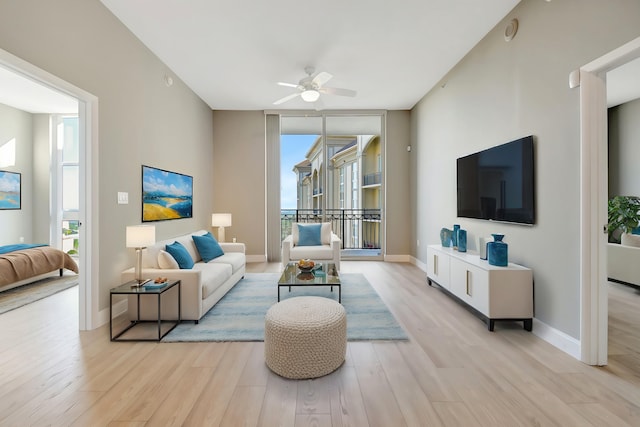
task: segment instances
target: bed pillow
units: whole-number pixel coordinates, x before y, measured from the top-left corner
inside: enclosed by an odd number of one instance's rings
[[[193,240],[198,251],[200,255],[204,262],[208,262],[220,256],[225,255],[221,247],[215,238],[209,232],[204,235],[192,235]]]
[[[158,264],[161,269],[178,269],[180,268],[178,263],[175,259],[171,254],[164,250],[160,250],[158,254]]]
[[[321,232],[322,224],[298,224],[298,233],[299,235],[298,246],[318,246],[322,245]]]
[[[166,245],[166,251],[175,259],[178,264],[180,269],[190,269],[194,266],[194,262],[186,248],[177,241],[169,245]]]

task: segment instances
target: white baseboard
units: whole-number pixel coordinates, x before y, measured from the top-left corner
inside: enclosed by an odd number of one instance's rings
[[[260,254],[262,255],[247,255],[246,258],[246,262],[249,263],[262,263],[267,262],[267,258],[265,254]]]
[[[126,312],[128,308],[128,303],[127,299],[124,299],[113,305],[113,316],[114,318]],[[95,327],[99,327],[109,323],[109,307],[100,311],[98,315],[98,325]]]
[[[410,255],[384,255],[384,261],[387,262],[411,262],[411,258]]]
[[[581,360],[581,344],[579,340],[568,335],[567,334],[552,327],[535,318],[533,320],[533,328],[532,332],[537,336],[547,342],[559,349],[579,360]]]
[[[412,256],[411,255],[411,260],[410,262],[415,265],[419,268],[424,272],[426,273],[427,271],[427,264],[423,262]]]

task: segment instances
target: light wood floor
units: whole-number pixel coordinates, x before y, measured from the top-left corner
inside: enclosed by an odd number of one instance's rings
[[[634,321],[618,320],[612,312],[612,364],[605,368],[588,367],[513,323],[498,323],[493,333],[477,318],[434,287],[427,286],[422,270],[407,264],[368,262],[343,262],[342,272],[363,272],[412,338],[407,342],[349,342],[346,363],[334,373],[320,379],[297,381],[283,379],[270,372],[264,363],[262,343],[110,343],[108,325],[91,332],[77,332],[77,291],[73,289],[0,316],[0,425],[15,426],[40,425],[67,426],[218,426],[467,426],[640,426],[640,393],[638,313],[640,294],[626,289],[612,289],[613,312],[620,310],[636,316]],[[250,264],[249,272],[278,271],[277,264]],[[624,334],[632,338],[617,339]]]

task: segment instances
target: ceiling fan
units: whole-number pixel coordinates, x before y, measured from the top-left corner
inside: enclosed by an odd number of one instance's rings
[[[307,66],[305,69],[307,76],[301,79],[298,84],[279,82],[276,84],[283,86],[296,88],[297,92],[284,97],[274,102],[273,105],[279,105],[299,96],[306,102],[315,102],[319,99],[320,94],[324,94],[355,97],[358,92],[348,89],[328,87],[324,87],[324,84],[328,82],[333,76],[329,73],[325,72],[319,72],[314,76],[315,71],[314,67]]]

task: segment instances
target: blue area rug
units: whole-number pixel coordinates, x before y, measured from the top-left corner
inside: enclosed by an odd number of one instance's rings
[[[277,302],[277,284],[280,274],[276,273],[261,274],[249,273],[237,284],[196,324],[188,322],[179,325],[162,340],[166,342],[241,341],[264,341],[264,320],[267,310]],[[342,286],[342,302],[347,314],[347,339],[351,341],[358,340],[407,340],[408,336],[389,311],[384,303],[362,274],[341,274]],[[297,296],[321,296],[331,298],[337,301],[338,297],[337,287],[332,293],[329,287],[292,287],[290,292],[284,286],[280,291],[282,300]]]

